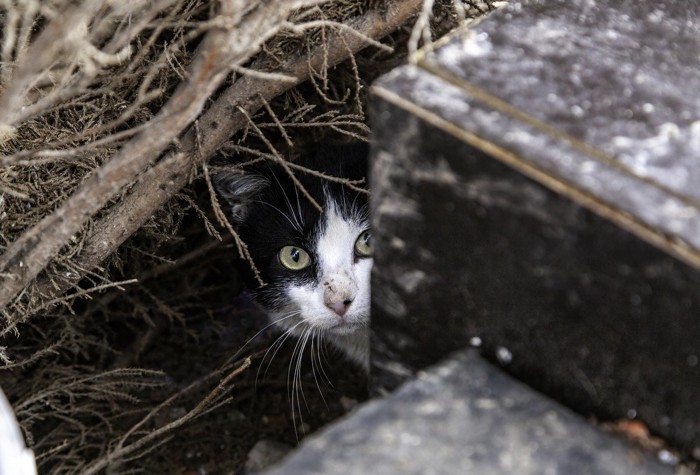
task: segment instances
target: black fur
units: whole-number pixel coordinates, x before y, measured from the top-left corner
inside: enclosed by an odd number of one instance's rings
[[[310,251],[314,248],[314,240],[322,230],[321,214],[295,186],[288,174],[281,166],[272,162],[247,168],[243,175],[222,173],[215,176],[215,183],[220,194],[230,205],[238,233],[246,244],[266,286],[260,287],[246,261],[242,261],[241,271],[249,288],[258,302],[270,311],[279,308],[285,303],[280,300],[285,283],[292,281],[312,281],[317,279],[318,269],[315,263],[301,271],[289,271],[278,261],[278,252],[283,246],[294,245]],[[368,147],[365,143],[320,145],[314,154],[303,157],[295,163],[331,176],[360,180],[366,178]],[[324,189],[339,203],[348,205],[340,210],[343,215],[362,209],[366,211],[368,204],[367,194],[356,191],[342,184],[325,180],[299,170],[294,170],[294,175],[314,199],[325,208],[326,204]],[[297,230],[292,224],[295,220],[290,215],[290,205],[295,215],[301,214],[299,221],[304,223],[303,229]]]

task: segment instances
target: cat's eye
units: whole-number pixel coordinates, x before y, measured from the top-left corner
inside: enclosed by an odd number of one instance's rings
[[[370,257],[372,254],[371,235],[370,231],[363,231],[359,236],[356,241],[354,246],[355,254],[359,257]]]
[[[311,258],[307,251],[299,247],[293,246],[285,246],[279,251],[278,255],[280,263],[286,268],[294,271],[301,270],[309,266],[311,262]]]

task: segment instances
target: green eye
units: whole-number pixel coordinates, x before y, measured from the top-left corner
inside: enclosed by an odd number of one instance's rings
[[[278,253],[279,260],[282,265],[288,269],[294,271],[301,270],[309,266],[311,262],[310,255],[304,249],[294,246],[285,246]]]
[[[372,254],[371,235],[370,231],[365,231],[360,234],[355,243],[354,247],[356,255],[360,257],[370,257]]]

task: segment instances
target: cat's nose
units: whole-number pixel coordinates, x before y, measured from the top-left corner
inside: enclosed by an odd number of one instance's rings
[[[326,306],[339,316],[343,317],[357,294],[358,288],[354,280],[346,273],[336,273],[329,276],[324,282],[324,302]]]
[[[326,303],[327,307],[334,311],[338,315],[341,317],[346,313],[348,308],[352,302],[352,300],[343,300],[345,301],[331,302]]]

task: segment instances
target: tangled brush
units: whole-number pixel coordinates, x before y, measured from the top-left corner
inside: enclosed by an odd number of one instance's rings
[[[239,377],[251,360],[222,357],[210,371],[185,384],[174,385],[166,370],[129,368],[148,367],[146,353],[174,327],[181,329],[178,337],[194,343],[213,328],[224,331],[219,309],[230,313],[231,294],[238,287],[228,270],[237,254],[245,256],[245,246],[228,227],[211,191],[210,174],[220,167],[251,160],[287,160],[322,138],[364,140],[368,136],[364,113],[367,87],[373,78],[402,61],[406,51],[452,27],[460,17],[476,17],[493,8],[491,2],[398,0],[134,0],[127,2],[108,0],[0,0],[0,385],[8,394],[43,473],[114,472],[166,443],[184,424],[227,403],[233,374]],[[185,412],[163,422],[157,416],[184,399]]]

